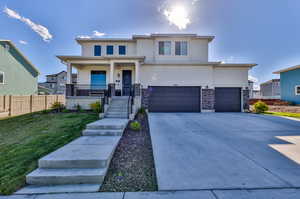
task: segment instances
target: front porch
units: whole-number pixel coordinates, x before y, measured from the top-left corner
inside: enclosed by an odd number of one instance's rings
[[[102,58],[94,57],[70,56],[58,56],[67,66],[67,80],[66,89],[67,109],[75,109],[78,103],[81,107],[81,108],[88,109],[90,104],[100,100],[104,104],[110,104],[111,98],[115,96],[128,96],[135,101],[140,101],[141,92],[140,91],[141,87],[140,80],[140,65],[143,61],[145,57],[100,57]],[[74,67],[77,71],[77,83],[72,85],[71,77],[73,69]]]

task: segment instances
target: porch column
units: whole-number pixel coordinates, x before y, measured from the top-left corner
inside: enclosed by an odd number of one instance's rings
[[[67,63],[67,84],[72,84],[72,67],[71,63]]]
[[[109,97],[111,97],[115,96],[115,90],[114,75],[114,62],[112,61],[110,61],[110,75],[108,87],[108,93]]]
[[[140,74],[140,62],[139,61],[135,61],[135,84],[139,84],[140,82],[140,76],[139,78]]]
[[[114,83],[114,62],[112,61],[110,61],[110,76],[109,83],[112,84]]]
[[[135,82],[133,90],[134,92],[134,96],[141,96],[141,91],[140,76],[140,63],[139,61],[135,61]]]

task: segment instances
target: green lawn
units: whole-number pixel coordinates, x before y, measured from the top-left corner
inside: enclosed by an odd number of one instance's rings
[[[79,137],[86,124],[94,121],[98,119],[97,114],[91,113],[34,113],[26,115],[0,120],[0,194],[10,194],[22,187],[25,183],[25,176],[37,167],[37,160],[42,157],[64,145],[76,138]]]
[[[265,112],[265,114],[277,116],[283,116],[297,118],[299,119],[300,117],[300,113],[295,113],[281,112]]]

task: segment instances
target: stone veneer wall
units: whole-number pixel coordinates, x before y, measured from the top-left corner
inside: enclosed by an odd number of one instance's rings
[[[249,90],[247,89],[248,90],[243,90],[242,94],[243,92],[243,109],[245,110],[249,110]]]
[[[201,99],[202,105],[202,110],[214,110],[215,102],[215,90],[213,89],[202,89],[202,101]]]
[[[148,88],[146,89],[141,89],[142,93],[142,102],[141,103],[142,107],[146,108],[147,109],[148,109],[149,101],[149,97],[150,93]]]

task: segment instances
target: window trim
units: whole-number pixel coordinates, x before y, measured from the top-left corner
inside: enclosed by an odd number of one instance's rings
[[[175,53],[174,51],[175,56],[188,56],[188,41],[184,40],[180,41],[175,41],[174,44],[175,48],[174,46],[175,49]],[[180,44],[180,54],[176,54],[176,43],[179,42]],[[186,54],[182,54],[182,43],[185,42],[186,44]]]
[[[0,86],[1,84],[5,84],[5,73],[2,71],[0,71],[0,74],[4,75],[3,76],[3,82],[0,82]]]
[[[172,46],[173,44],[172,43],[174,43],[170,40],[162,40],[158,41],[157,45],[158,51],[158,55],[161,56],[172,56],[173,52],[172,54],[172,48],[173,50]],[[165,42],[169,42],[170,44],[170,54],[165,54],[165,50],[163,50],[163,54],[160,54],[160,45],[159,47],[160,42],[167,43]]]
[[[114,55],[114,45],[106,45],[106,55]],[[108,48],[111,47],[112,47],[112,54],[108,54]]]
[[[298,96],[300,95],[300,92],[298,93],[298,88],[300,88],[300,85],[297,85],[295,86],[295,95]],[[299,89],[300,90],[300,89]]]
[[[127,46],[125,45],[119,45],[118,48],[118,54],[122,56],[126,55],[127,51],[126,53],[127,49]],[[120,47],[124,47],[125,51],[124,50],[124,54],[120,54]]]
[[[102,46],[100,45],[94,45],[94,56],[101,56],[102,54]],[[96,55],[96,47],[99,47],[100,51],[100,54],[98,55]]]

